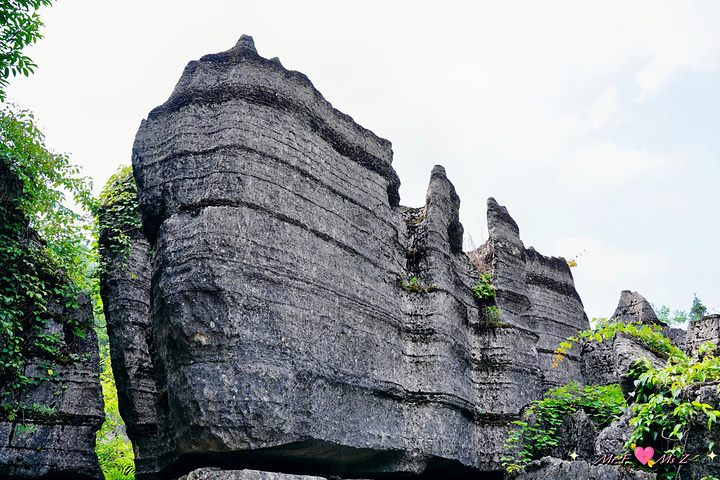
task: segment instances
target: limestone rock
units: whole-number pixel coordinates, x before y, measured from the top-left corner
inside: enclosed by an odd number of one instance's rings
[[[218,468],[202,468],[193,471],[177,480],[324,480],[324,477],[287,474],[268,472],[253,470],[222,470]]]
[[[712,424],[711,429],[708,429],[706,416],[700,414],[687,436],[686,450],[695,460],[688,464],[682,478],[701,478],[708,477],[720,478],[720,425],[717,421]],[[716,410],[720,410],[720,382],[715,381],[696,384],[686,388],[682,395],[689,400],[707,404]],[[712,458],[708,456],[711,452],[718,456]],[[713,444],[712,450],[709,448]]]
[[[617,455],[625,451],[624,447],[625,443],[629,440],[635,428],[629,424],[630,421],[633,417],[632,410],[632,406],[629,406],[621,417],[614,421],[610,425],[599,432],[595,441],[595,451],[598,456],[603,455]]]
[[[720,345],[720,314],[714,314],[705,316],[698,320],[690,322],[685,337],[684,349],[690,355],[696,355],[700,346],[705,342],[709,342],[717,346]]]
[[[639,359],[644,357],[649,360],[652,366],[658,368],[665,365],[667,358],[662,352],[652,351],[636,338],[619,332],[614,338],[605,340],[601,343],[593,342],[584,344],[582,348],[583,368],[583,375],[587,384],[598,385],[607,385],[619,382],[625,393],[632,390],[633,386],[631,381],[627,386],[622,383],[628,381],[626,377],[631,366]]]
[[[30,347],[25,353],[25,376],[35,380],[42,378],[37,384],[29,383],[19,391],[10,390],[7,378],[0,377],[0,392],[7,394],[0,397],[0,478],[25,479],[47,478],[100,479],[102,475],[95,452],[95,435],[104,420],[103,403],[99,378],[99,363],[97,339],[93,327],[92,306],[88,295],[80,295],[75,307],[69,299],[58,294],[46,298],[47,311],[43,315],[42,329],[34,333],[38,335],[56,335],[58,340],[55,346],[59,353],[52,353],[39,347]],[[0,204],[7,213],[22,190],[15,174],[0,159]],[[41,240],[36,232],[27,227],[22,238],[11,238],[18,248],[26,250],[25,261],[36,262],[31,252]],[[60,276],[43,279],[50,285],[61,285],[69,280]]]
[[[549,258],[540,254],[531,247],[526,249],[519,235],[519,228],[505,207],[499,205],[494,198],[489,198],[487,212],[489,239],[474,255],[481,269],[492,273],[493,283],[497,288],[496,302],[503,316],[503,320],[517,329],[519,340],[525,336],[535,337],[536,360],[530,364],[538,373],[526,375],[524,390],[517,399],[519,404],[537,396],[552,388],[564,385],[572,381],[582,382],[581,365],[578,350],[571,350],[564,361],[557,368],[552,368],[554,353],[562,341],[582,330],[588,330],[590,326],[580,298],[575,289],[571,271],[564,259],[555,257]]]
[[[659,321],[654,310],[648,301],[641,295],[636,292],[632,292],[628,290],[622,291],[618,306],[611,319],[620,321],[625,323],[636,322],[665,325],[663,322]]]
[[[150,310],[151,302],[150,293],[152,257],[151,248],[140,229],[127,225],[118,225],[128,237],[131,246],[128,259],[123,252],[115,252],[110,248],[101,248],[101,263],[107,266],[101,274],[101,292],[110,346],[111,359],[118,395],[119,409],[127,428],[127,433],[135,448],[135,460],[137,471],[154,470],[158,458],[164,458],[172,455],[172,443],[167,432],[167,402],[156,382],[155,369],[150,351],[151,319]],[[108,246],[107,231],[100,233],[100,245]]]
[[[174,478],[199,467],[248,468],[278,472],[352,476],[421,474],[450,476],[499,471],[505,438],[522,407],[541,396],[546,386],[581,380],[578,358],[572,357],[564,368],[548,374],[552,353],[562,338],[589,326],[566,263],[523,248],[517,231],[502,230],[515,222],[492,200],[488,213],[492,236],[482,255],[495,277],[500,318],[489,322],[486,306],[472,294],[481,274],[461,250],[463,229],[458,217],[459,199],[442,166],[432,169],[425,207],[410,208],[399,206],[399,180],[392,167],[391,145],[331,107],[305,76],[258,56],[249,37],[243,37],[234,49],[189,63],[170,99],[143,120],[132,153],[145,234],[155,252],[151,259],[138,252],[137,265],[153,264],[151,277],[138,265],[142,287],[136,293],[117,284],[104,287],[110,303],[115,294],[112,345],[137,345],[116,362],[121,372],[123,415],[128,415],[128,435],[136,441],[137,479]]]
[[[594,465],[585,461],[568,461],[550,457],[545,457],[540,460],[534,461],[522,469],[513,472],[506,476],[506,480],[543,480],[547,479],[562,480],[592,479],[597,480],[652,480],[656,478],[654,474],[647,472],[632,470],[620,466],[606,465]]]
[[[582,347],[582,372],[586,383],[594,385],[606,385],[620,383],[626,395],[633,387],[632,382],[628,383],[627,374],[631,365],[641,357],[647,358],[654,367],[661,367],[665,365],[667,356],[661,352],[651,350],[636,338],[619,332],[614,338],[605,340],[600,343],[594,342],[583,342]],[[617,309],[610,319],[630,323],[635,322],[664,325],[657,317],[649,302],[640,294],[626,290],[622,292]]]

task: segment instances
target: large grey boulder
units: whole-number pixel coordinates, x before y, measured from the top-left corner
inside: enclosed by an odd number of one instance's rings
[[[612,338],[599,343],[595,341],[582,344],[583,374],[586,383],[593,385],[607,385],[619,383],[626,393],[634,389],[632,380],[628,378],[630,367],[641,358],[647,359],[653,367],[658,368],[663,367],[667,360],[667,355],[662,352],[650,349],[637,338],[623,333],[618,333]]]
[[[669,338],[672,344],[679,348],[684,348],[684,344],[685,330],[679,328],[671,327],[658,318],[652,306],[641,294],[627,290],[623,290],[618,305],[611,319],[626,323],[637,322],[644,324],[656,325],[662,328],[662,334]]]
[[[122,354],[117,378],[130,437],[136,445],[138,479],[174,478],[202,466],[350,476],[420,474],[450,476],[480,471],[500,473],[504,439],[523,406],[541,397],[546,386],[581,380],[578,358],[571,358],[565,367],[549,373],[552,352],[562,338],[589,326],[566,263],[523,248],[517,255],[518,232],[504,232],[503,222],[515,223],[493,199],[488,212],[491,236],[482,256],[495,275],[501,318],[491,321],[471,288],[480,282],[480,273],[461,250],[463,229],[458,217],[459,199],[442,166],[431,172],[425,207],[400,207],[390,144],[331,107],[305,76],[257,55],[251,38],[243,36],[234,49],[189,63],[170,99],[143,120],[132,153],[145,234],[155,255],[138,254],[137,263],[153,266],[149,284],[143,267],[133,267],[146,291],[132,293],[110,286],[117,295],[138,298],[140,313],[131,315],[132,300],[113,307],[118,335],[111,335],[111,343],[140,345]]]

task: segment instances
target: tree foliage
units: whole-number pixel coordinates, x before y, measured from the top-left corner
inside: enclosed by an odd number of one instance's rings
[[[5,101],[5,91],[10,76],[22,75],[27,76],[33,72],[37,65],[26,55],[22,54],[23,48],[36,42],[41,38],[40,29],[43,25],[37,13],[38,9],[42,6],[49,6],[53,0],[0,0],[0,101]]]
[[[690,321],[695,321],[700,320],[704,316],[708,314],[706,307],[702,303],[697,297],[696,293],[693,294],[694,298],[690,310],[688,317]]]
[[[63,203],[68,192],[82,206],[89,206],[92,201],[90,181],[79,176],[78,169],[70,164],[67,156],[54,153],[44,145],[44,137],[36,125],[32,113],[6,106],[0,113],[0,170],[3,190],[0,205],[0,301],[0,378],[3,384],[4,397],[11,396],[17,401],[18,394],[25,386],[43,379],[28,378],[25,374],[26,357],[33,351],[41,351],[49,358],[57,357],[63,353],[59,351],[59,335],[43,333],[44,327],[53,317],[48,310],[49,301],[57,302],[67,307],[75,307],[79,293],[87,287],[87,272],[92,259],[85,233],[89,227],[89,219],[71,210]],[[65,322],[76,335],[82,336],[89,325],[81,325],[75,320],[67,318]]]

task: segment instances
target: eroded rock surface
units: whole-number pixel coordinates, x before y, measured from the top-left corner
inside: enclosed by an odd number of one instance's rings
[[[524,383],[524,388],[519,397],[515,397],[515,407],[535,398],[551,388],[575,381],[582,383],[582,378],[579,349],[570,351],[565,361],[553,369],[554,352],[562,341],[582,330],[587,330],[590,326],[581,301],[574,286],[572,275],[566,261],[561,258],[543,256],[532,248],[525,248],[519,234],[519,228],[506,209],[491,198],[487,202],[489,241],[472,254],[480,268],[493,273],[493,282],[497,288],[496,303],[502,313],[502,320],[515,327],[513,334],[517,354],[533,356],[526,359],[518,358],[515,363],[529,370],[517,372],[516,379]],[[506,396],[516,396],[517,392],[508,392]],[[506,377],[510,372],[502,372],[502,377]]]
[[[543,459],[531,462],[524,468],[507,476],[506,480],[543,480],[547,479],[562,480],[592,479],[597,480],[652,480],[657,477],[652,473],[628,469],[622,466],[606,465],[596,465],[583,461],[568,461],[550,457],[544,457]]]
[[[667,357],[664,353],[650,349],[635,337],[622,333],[617,333],[612,339],[607,339],[600,343],[594,341],[582,343],[582,372],[586,383],[594,385],[607,385],[619,382],[626,393],[633,389],[632,381],[628,380],[627,375],[632,364],[640,358],[644,356],[655,368],[665,366]],[[618,306],[611,319],[629,323],[637,322],[658,325],[666,325],[658,320],[651,306],[644,297],[636,292],[627,291],[622,291]]]
[[[99,363],[97,339],[93,326],[92,306],[89,297],[83,294],[76,299],[52,294],[45,299],[47,311],[39,314],[41,322],[25,324],[26,330],[19,337],[24,338],[24,375],[31,381],[18,390],[10,387],[11,378],[0,376],[0,458],[0,477],[19,480],[40,478],[89,480],[103,478],[95,452],[95,435],[104,420],[103,403],[99,378]],[[4,241],[12,236],[5,223],[16,206],[16,201],[22,190],[17,177],[0,158],[0,203],[4,220],[0,228]],[[22,251],[25,264],[36,275],[49,270],[38,268],[40,237],[28,226],[22,236],[9,239]],[[58,288],[70,280],[57,273],[56,278],[42,278],[47,285]],[[40,340],[42,336],[55,337],[57,341]],[[40,344],[51,345],[55,350],[40,348]],[[5,346],[0,339],[0,349]],[[8,268],[3,262],[0,267]]]
[[[131,302],[116,307],[120,334],[140,346],[116,364],[131,373],[117,376],[124,412],[136,420],[128,422],[128,435],[137,443],[138,479],[175,478],[198,467],[249,468],[289,473],[359,476],[421,474],[440,476],[475,475],[478,470],[500,475],[502,449],[508,429],[522,407],[539,397],[547,386],[582,379],[576,356],[548,375],[552,352],[562,338],[589,326],[565,260],[545,257],[522,246],[517,225],[493,199],[489,203],[490,241],[482,247],[483,268],[494,273],[497,299],[485,302],[475,298],[472,287],[480,282],[480,273],[461,250],[463,230],[458,218],[459,199],[442,166],[432,170],[425,207],[400,207],[390,143],[358,125],[328,104],[305,76],[258,56],[250,37],[243,37],[233,49],[189,63],[169,101],[151,112],[137,134],[132,157],[145,233],[153,248],[152,271],[149,289],[127,296],[150,302],[149,320],[124,314]],[[487,306],[497,306],[501,316],[489,318]],[[150,427],[160,418],[167,429]]]
[[[288,474],[269,472],[254,470],[223,470],[216,468],[200,468],[178,479],[179,480],[325,480],[324,477]]]
[[[627,290],[623,290],[618,305],[611,319],[627,323],[636,322],[666,325],[658,319],[656,314],[650,303],[644,297],[638,293]]]
[[[690,355],[697,355],[700,346],[705,342],[709,342],[717,346],[720,345],[720,315],[714,314],[705,316],[698,320],[690,322],[685,337],[685,342],[684,347],[686,352]]]

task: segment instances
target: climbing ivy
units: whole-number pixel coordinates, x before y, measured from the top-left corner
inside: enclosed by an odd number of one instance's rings
[[[679,459],[685,455],[689,432],[712,428],[720,419],[720,406],[700,402],[692,398],[693,386],[703,382],[715,389],[715,395],[720,395],[720,359],[717,346],[707,343],[701,346],[697,356],[691,357],[671,344],[668,338],[664,336],[659,326],[636,323],[608,322],[602,318],[594,329],[581,332],[563,342],[555,352],[555,365],[562,361],[575,342],[582,338],[590,342],[600,342],[612,338],[618,333],[630,334],[652,351],[668,359],[664,367],[655,367],[645,358],[641,358],[633,364],[628,374],[635,387],[629,395],[633,402],[632,410],[633,418],[629,421],[634,430],[625,445],[629,448],[634,445],[653,446],[658,451],[669,457],[674,457],[677,461],[657,463],[654,470],[659,478],[668,479],[682,478],[679,471],[683,468]],[[689,452],[696,456],[709,452]]]
[[[690,431],[694,429],[701,430],[706,426],[709,431],[720,419],[720,405],[712,405],[695,400],[692,396],[693,386],[700,383],[720,381],[720,357],[716,356],[717,346],[707,343],[699,349],[699,358],[689,357],[684,354],[671,356],[664,367],[654,368],[646,358],[639,359],[631,368],[629,376],[634,379],[635,390],[629,394],[636,402],[633,406],[633,417],[629,422],[634,428],[632,435],[626,445],[654,445],[658,451],[678,459],[685,454]],[[658,478],[672,479],[679,478],[681,465],[679,461],[674,463],[659,465]],[[715,395],[720,395],[720,384],[710,384],[715,390]],[[702,454],[706,452],[688,452],[694,455]]]
[[[576,342],[583,338],[590,343],[595,342],[600,343],[605,340],[613,338],[619,333],[624,333],[636,339],[650,350],[664,357],[673,356],[684,356],[683,352],[673,345],[670,340],[661,333],[661,327],[653,324],[644,324],[640,322],[631,322],[627,323],[620,321],[594,318],[596,325],[594,329],[579,332],[574,336],[568,337],[554,352],[554,367],[562,362],[567,354]]]
[[[80,175],[78,168],[70,164],[68,157],[51,151],[44,144],[44,137],[36,125],[33,115],[27,111],[7,106],[0,111],[0,177],[3,193],[0,203],[0,266],[0,382],[3,408],[7,416],[26,407],[20,402],[20,393],[27,387],[43,381],[56,381],[52,363],[57,360],[70,361],[81,360],[69,350],[70,346],[60,341],[60,333],[47,333],[46,325],[53,321],[59,321],[71,336],[83,337],[91,324],[84,324],[73,318],[57,318],[58,312],[49,310],[51,303],[58,303],[61,307],[76,308],[79,295],[88,288],[87,273],[94,260],[85,234],[90,227],[89,218],[65,206],[66,195],[70,194],[79,207],[86,210],[92,207],[91,182]],[[31,355],[48,360],[41,365],[43,373],[26,373],[26,362]]]
[[[112,259],[126,262],[129,257],[131,245],[131,241],[127,234],[131,231],[141,227],[141,219],[139,213],[137,199],[137,189],[131,166],[121,166],[110,178],[100,195],[97,210],[97,231],[99,255],[101,259]],[[101,272],[107,272],[107,266],[101,263]]]
[[[100,194],[96,211],[96,245],[100,253],[98,270],[99,276],[108,275],[113,269],[126,267],[130,255],[131,243],[128,233],[133,230],[142,227],[137,202],[137,190],[131,166],[122,166],[110,178]],[[100,356],[102,368],[101,380],[105,405],[105,421],[96,438],[96,452],[106,480],[133,480],[135,471],[133,449],[125,433],[124,423],[119,412],[117,389],[111,367],[105,319],[101,306],[101,300],[98,287],[96,294],[99,307],[96,316],[99,320],[98,336],[100,341]]]
[[[542,400],[535,401],[524,413],[521,419],[512,423],[517,427],[510,431],[504,447],[508,454],[502,457],[503,465],[508,472],[518,469],[531,461],[539,458],[551,448],[558,446],[561,434],[560,425],[578,410],[582,408],[598,428],[603,428],[620,416],[627,407],[620,388],[617,384],[606,386],[581,386],[576,383],[570,384],[550,390]]]
[[[482,300],[486,300],[494,298],[496,294],[496,287],[491,283],[492,277],[492,273],[486,274],[481,274],[481,282],[473,287],[474,294],[478,299]]]
[[[117,389],[110,363],[109,351],[105,348],[100,350],[100,356],[102,373],[100,378],[102,387],[105,407],[105,422],[97,433],[95,450],[106,480],[133,480],[135,471],[134,456],[132,446],[125,435],[124,423],[119,412]]]

